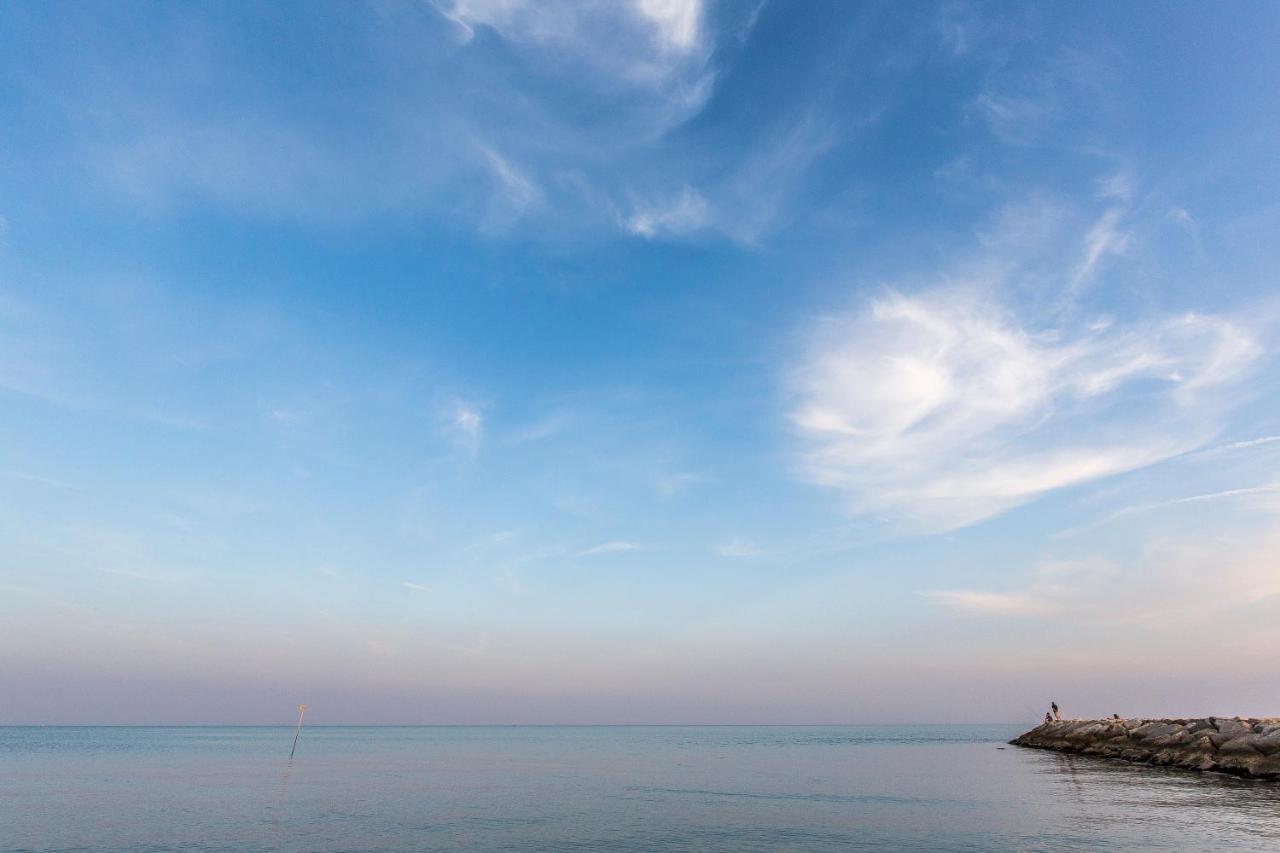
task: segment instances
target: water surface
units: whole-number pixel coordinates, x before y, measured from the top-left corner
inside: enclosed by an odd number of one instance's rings
[[[1280,786],[1002,746],[1019,726],[947,727],[550,727],[304,728],[296,759],[288,761],[293,728],[0,728],[0,850],[43,851],[475,851],[1198,850],[1280,850]]]

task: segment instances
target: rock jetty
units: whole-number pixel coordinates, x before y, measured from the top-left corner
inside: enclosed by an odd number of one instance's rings
[[[1013,745],[1119,759],[1152,765],[1219,772],[1250,778],[1280,781],[1280,718],[1229,718],[1207,717],[1195,719],[1133,719],[1065,720],[1045,723],[1011,740]]]

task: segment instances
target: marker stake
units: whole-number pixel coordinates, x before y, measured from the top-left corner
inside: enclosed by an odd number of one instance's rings
[[[307,704],[299,704],[299,716],[292,748],[291,747],[290,759],[293,759],[299,737],[304,715],[307,708]]]

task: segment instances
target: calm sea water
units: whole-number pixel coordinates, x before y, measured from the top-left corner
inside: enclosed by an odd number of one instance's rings
[[[306,728],[295,760],[288,759],[292,728],[0,728],[0,849],[28,851],[475,851],[1200,850],[1280,850],[1280,785],[1145,768],[1002,746],[1018,727],[728,727]]]

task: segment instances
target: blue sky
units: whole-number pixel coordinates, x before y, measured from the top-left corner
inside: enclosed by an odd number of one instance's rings
[[[308,700],[317,722],[936,722],[1034,719],[1051,697],[1075,713],[1275,713],[1280,653],[1280,397],[1276,368],[1280,215],[1280,13],[1273,4],[1043,4],[392,1],[357,4],[10,4],[0,11],[0,678],[0,722],[274,722]]]

